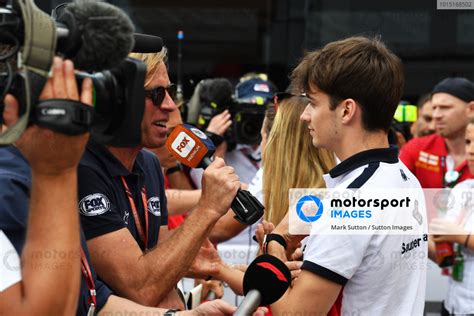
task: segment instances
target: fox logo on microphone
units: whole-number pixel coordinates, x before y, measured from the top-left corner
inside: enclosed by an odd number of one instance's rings
[[[184,132],[181,132],[172,143],[172,147],[174,151],[184,158],[188,156],[196,144],[196,142]]]

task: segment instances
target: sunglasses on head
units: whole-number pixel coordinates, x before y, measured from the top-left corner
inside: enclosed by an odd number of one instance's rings
[[[169,95],[174,101],[177,91],[177,87],[175,84],[171,84],[167,87],[163,87],[161,86],[151,90],[145,90],[145,96],[151,99],[154,105],[159,107],[162,103],[165,98],[166,94],[167,91]]]
[[[285,92],[278,92],[274,94],[273,102],[274,100],[274,109],[275,113],[277,112],[278,108],[278,103],[284,101],[282,100],[288,99],[292,97],[301,97],[306,98],[306,95],[304,94],[296,95],[291,93]]]

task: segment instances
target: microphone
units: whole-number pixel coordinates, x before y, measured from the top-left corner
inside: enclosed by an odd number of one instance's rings
[[[57,7],[53,12],[53,16],[56,20],[58,42],[57,47],[57,51],[73,61],[76,68],[88,72],[96,72],[116,67],[125,59],[132,48],[134,44],[134,26],[129,17],[121,9],[108,3],[88,0],[82,0]]]
[[[282,261],[275,257],[267,254],[265,254],[258,257],[250,264],[245,273],[244,278],[243,285],[245,297],[234,314],[236,316],[252,315],[255,310],[260,306],[265,306],[276,302],[287,290],[291,282],[291,274],[288,268]]]
[[[163,46],[163,42],[162,38],[157,36],[146,34],[138,33],[134,33],[134,45],[132,51],[132,52],[137,53],[154,53],[159,52],[161,51]]]
[[[210,158],[213,154],[215,150],[215,146],[207,135],[197,128],[191,125],[183,124],[175,127],[166,142],[166,147],[173,156],[183,164],[191,168],[205,168],[211,164],[212,162]]]
[[[182,125],[177,125],[169,136],[166,142],[166,146],[169,152],[181,163],[191,168],[205,168],[212,163],[210,158],[215,151],[215,147],[213,143],[207,135],[197,128],[191,125],[184,124]],[[264,207],[250,192],[239,189],[236,196],[233,201],[231,207],[235,214],[234,218],[243,224],[248,225],[253,224],[263,216]]]

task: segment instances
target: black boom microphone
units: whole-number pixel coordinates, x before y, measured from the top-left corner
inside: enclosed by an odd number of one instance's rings
[[[140,140],[139,130],[130,130],[140,124],[144,101],[143,85],[147,67],[141,62],[126,59],[134,44],[134,27],[130,19],[121,9],[102,1],[82,0],[63,4],[55,8],[51,17],[39,10],[32,0],[10,0],[0,2],[0,42],[8,48],[7,54],[1,55],[7,70],[0,75],[0,90],[3,97],[7,93],[13,94],[19,101],[21,118],[17,123],[6,131],[0,133],[0,145],[10,144],[16,141],[31,122],[64,134],[75,135],[90,131],[93,137],[106,144],[126,146],[137,144]],[[85,77],[91,76],[94,86],[94,109],[84,106],[79,102],[37,101],[48,76],[55,53],[72,61],[81,73],[75,72],[79,83]],[[3,105],[0,101],[0,113],[3,113]],[[15,70],[10,63],[19,65]]]
[[[167,149],[172,153],[174,157],[184,165],[193,168],[201,167],[206,168],[212,162],[210,158],[214,152],[215,147],[210,138],[196,127],[186,124],[176,126],[168,138],[166,142]],[[234,218],[243,224],[248,225],[253,224],[263,216],[264,208],[262,204],[249,192],[244,190],[239,189],[236,196],[232,202],[231,207],[235,214]]]
[[[250,264],[245,273],[243,283],[245,297],[233,316],[245,316],[252,315],[255,310],[260,306],[265,306],[276,302],[287,290],[291,282],[291,274],[288,268],[282,261],[275,257],[267,254],[265,254],[258,257]]]
[[[146,34],[138,33],[134,33],[134,46],[132,50],[132,52],[137,53],[154,53],[159,52],[161,51],[163,46],[163,42],[162,38],[157,36]]]
[[[129,17],[121,9],[105,2],[86,0],[76,0],[75,2],[63,4],[54,9],[52,14],[55,19],[58,39],[57,46],[57,51],[74,62],[75,68],[89,72],[95,72],[113,68],[119,65],[127,56],[134,44],[134,27]]]

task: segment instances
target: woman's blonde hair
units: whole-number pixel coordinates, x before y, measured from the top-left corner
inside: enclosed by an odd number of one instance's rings
[[[289,206],[289,188],[325,188],[325,183],[322,176],[335,166],[335,157],[333,153],[323,149],[315,148],[312,143],[312,138],[308,131],[306,124],[300,121],[300,117],[308,103],[307,99],[299,96],[295,96],[281,101],[278,107],[263,155],[264,163],[263,190],[265,206],[265,219],[277,225],[284,218]]]
[[[152,53],[129,53],[129,57],[137,59],[143,61],[147,66],[147,71],[145,81],[145,88],[149,85],[153,78],[161,62],[167,65],[167,48],[164,46],[160,52]]]

